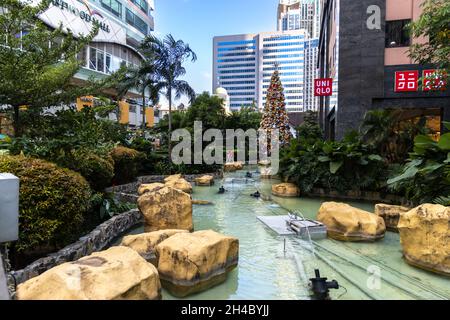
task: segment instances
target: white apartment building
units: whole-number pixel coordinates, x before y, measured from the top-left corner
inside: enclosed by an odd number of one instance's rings
[[[230,110],[238,110],[242,107],[249,107],[255,104],[260,110],[264,109],[266,94],[273,73],[277,67],[285,91],[286,105],[288,112],[304,112],[304,74],[305,52],[305,41],[307,41],[307,34],[305,30],[294,30],[286,32],[279,31],[250,34],[215,37],[213,41],[213,92],[216,92],[217,88],[222,87],[226,90],[230,98]]]

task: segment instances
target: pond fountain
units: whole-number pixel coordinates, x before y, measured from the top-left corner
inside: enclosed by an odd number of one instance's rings
[[[450,279],[409,266],[403,259],[398,233],[387,232],[384,239],[371,243],[358,243],[340,242],[330,239],[300,238],[294,235],[279,235],[264,224],[256,217],[285,216],[294,213],[307,219],[315,220],[320,206],[326,200],[307,198],[279,198],[271,195],[272,184],[280,182],[275,180],[260,180],[256,173],[251,179],[247,178],[245,170],[226,174],[223,181],[216,181],[216,186],[208,187],[194,187],[193,198],[213,202],[211,206],[194,206],[194,227],[196,231],[211,229],[220,233],[238,238],[240,242],[239,266],[228,275],[227,281],[207,291],[187,297],[186,300],[233,300],[237,299],[250,300],[310,300],[309,280],[315,276],[315,270],[320,270],[321,276],[339,281],[340,288],[331,292],[331,298],[336,300],[397,299],[450,299]],[[363,202],[347,202],[353,206],[373,213],[375,204]],[[163,299],[176,299],[163,289]],[[143,227],[130,231],[130,234],[143,233]],[[228,192],[219,195],[218,188],[223,185]],[[257,191],[261,193],[261,198],[250,197]]]

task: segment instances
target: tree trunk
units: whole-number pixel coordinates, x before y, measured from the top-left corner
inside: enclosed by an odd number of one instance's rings
[[[21,136],[20,119],[20,107],[18,106],[13,106],[13,110],[14,112],[13,117],[13,121],[14,135],[16,138]]]
[[[145,130],[146,126],[146,112],[145,114],[146,108],[146,102],[145,93],[145,89],[144,87],[142,94],[143,111],[142,118],[142,130]],[[144,133],[143,134],[144,136]]]
[[[172,91],[170,87],[168,91],[169,97],[169,127],[168,138],[169,154],[169,158],[172,159],[171,157],[172,149],[172,143],[171,139],[172,129]]]

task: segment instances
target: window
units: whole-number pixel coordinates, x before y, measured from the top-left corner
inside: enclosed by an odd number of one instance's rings
[[[101,3],[103,7],[118,17],[122,18],[122,4],[116,0],[101,0]]]
[[[412,20],[407,19],[407,20],[386,21],[386,48],[399,47],[405,47],[410,46],[411,41],[410,40],[410,34],[406,27],[410,22]]]
[[[126,19],[127,23],[134,27],[146,35],[148,34],[148,25],[139,17],[130,10],[128,8],[126,11]]]
[[[137,5],[144,13],[148,14],[148,4],[146,0],[131,0],[131,2]]]

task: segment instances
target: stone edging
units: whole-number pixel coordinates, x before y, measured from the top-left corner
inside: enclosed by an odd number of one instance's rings
[[[131,210],[131,211],[118,215],[100,225],[93,231],[87,235],[79,239],[79,241],[64,248],[56,253],[50,255],[34,262],[21,270],[13,271],[10,274],[15,278],[17,285],[39,275],[50,269],[63,263],[75,261],[81,258],[102,250],[109,246],[115,239],[128,230],[141,223],[142,223],[142,216],[138,210]]]
[[[316,188],[310,192],[305,194],[310,197],[329,198],[348,200],[363,201],[376,202],[395,205],[407,205],[407,202],[405,198],[395,195],[390,194],[386,195],[382,195],[380,192],[362,191],[348,191],[344,193],[341,193],[337,191],[321,189],[322,188]]]
[[[161,175],[153,175],[151,176],[146,176],[138,177],[137,181],[132,183],[117,186],[106,189],[106,193],[107,192],[118,194],[130,195],[137,194],[138,189],[141,184],[149,184],[154,183],[163,182],[167,176]],[[222,173],[217,172],[215,173],[209,173],[190,175],[182,175],[186,180],[190,182],[194,182],[196,178],[198,178],[206,175],[210,175],[217,179],[222,179],[223,176]]]

